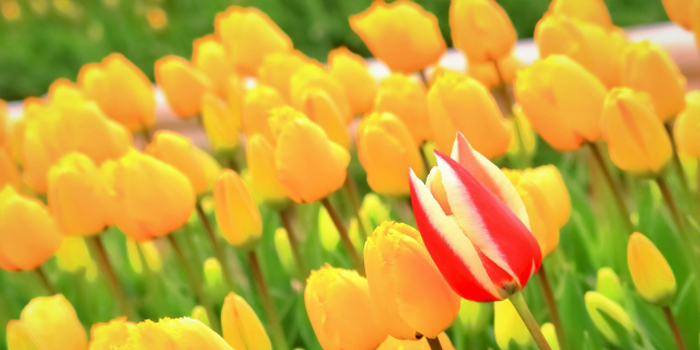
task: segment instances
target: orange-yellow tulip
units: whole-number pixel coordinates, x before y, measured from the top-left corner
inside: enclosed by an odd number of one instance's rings
[[[277,90],[267,85],[259,84],[252,90],[247,93],[243,101],[241,113],[241,122],[242,128],[247,137],[258,133],[263,135],[271,141],[275,139],[269,125],[270,112],[275,108],[285,105],[284,100]]]
[[[12,186],[17,190],[21,190],[20,177],[17,167],[9,154],[6,149],[0,147],[0,189],[4,187],[5,185]]]
[[[612,27],[612,20],[605,4],[603,0],[588,0],[584,1],[574,0],[553,0],[550,4],[548,13],[554,15],[565,15],[599,25],[599,26],[607,28]]]
[[[332,141],[349,150],[351,141],[347,126],[345,122],[345,117],[329,94],[325,90],[314,87],[310,87],[305,89],[301,96],[301,109],[312,121],[321,126]]]
[[[387,335],[386,331],[375,313],[366,279],[353,270],[345,270],[327,265],[319,269],[312,271],[308,279],[304,293],[305,306],[310,321],[316,335],[323,348],[327,350],[354,349],[374,349],[382,343]]]
[[[420,340],[399,340],[389,335],[384,342],[376,350],[432,350],[426,339],[424,338]],[[438,337],[443,350],[454,350],[454,347],[448,336],[443,332]]]
[[[399,118],[388,112],[376,112],[364,117],[357,130],[357,147],[359,159],[367,174],[367,180],[373,191],[383,194],[392,195],[408,195],[410,191],[409,180],[406,174],[409,168],[413,169],[421,178],[426,174],[419,151],[415,144],[407,127]]]
[[[287,200],[287,196],[282,185],[277,177],[277,172],[275,167],[274,148],[270,142],[262,134],[256,134],[246,140],[246,155],[251,188],[253,195],[260,201],[275,204],[280,204]]]
[[[621,169],[633,172],[656,173],[660,171],[667,162],[671,159],[672,153],[671,141],[662,123],[654,112],[654,108],[646,94],[636,92],[627,88],[614,88],[608,94],[605,101],[601,123],[603,137],[608,143],[611,160]]]
[[[231,244],[239,247],[250,248],[260,239],[262,232],[262,223],[260,213],[254,200],[240,176],[236,172],[227,169],[222,172],[217,179],[214,188],[214,207],[217,220],[222,236]]]
[[[64,78],[61,78],[56,80],[49,86],[48,97],[46,105],[57,109],[62,113],[70,113],[71,109],[77,105],[85,103],[87,100],[83,93],[78,85]]]
[[[194,211],[195,205],[195,192],[189,179],[181,172],[174,167],[156,158],[132,149],[118,160],[105,162],[101,169],[110,186],[110,206],[112,218],[119,229],[132,239],[138,241],[145,241],[171,233],[186,223]]]
[[[221,320],[223,332],[223,336],[226,341],[233,349],[240,350],[272,350],[272,345],[264,327],[252,308],[242,297],[232,292],[225,298],[221,313]]]
[[[366,10],[350,17],[350,25],[354,32],[357,33],[375,57],[387,64],[392,71],[405,73],[409,73],[421,70],[436,62],[446,50],[446,45],[439,28],[437,18],[431,13],[412,1],[399,0],[388,4],[382,1],[376,1]]]
[[[691,11],[691,22],[692,28],[691,28],[695,35],[696,47],[700,47],[700,1],[695,0],[693,8],[692,6]]]
[[[259,83],[273,87],[282,95],[287,102],[291,102],[290,87],[291,78],[298,69],[307,64],[311,64],[320,65],[320,63],[309,58],[301,52],[296,50],[292,51],[284,51],[272,53],[265,56],[262,63],[259,68],[258,75],[258,79]]]
[[[228,82],[230,75],[235,74],[234,70],[230,63],[223,45],[215,36],[210,34],[194,40],[191,60],[194,67],[208,77],[214,90],[222,98],[226,96]]]
[[[693,29],[693,5],[698,3],[698,0],[662,0],[663,5],[668,16],[675,24],[689,30]]]
[[[468,74],[476,79],[487,87],[493,87],[499,85],[501,82],[493,62],[491,61],[486,61],[484,62],[469,62],[467,72]],[[511,83],[515,80],[516,74],[521,65],[520,61],[512,51],[511,53],[498,60],[499,69],[503,80],[506,83]]]
[[[562,55],[552,55],[544,59],[540,59],[520,72],[515,83],[515,93],[518,103],[534,128],[552,147],[561,150],[577,149],[584,140],[595,141],[600,138],[600,129],[599,122],[606,94],[606,89],[602,82],[594,75],[570,58]]]
[[[650,96],[655,107],[656,113],[661,120],[665,122],[676,116],[683,108],[685,103],[684,98],[686,87],[686,79],[681,73],[679,68],[667,52],[661,47],[647,41],[629,44],[624,52],[622,70],[622,84],[635,90],[647,92]]]
[[[99,323],[93,325],[90,332],[90,339],[89,350],[103,350],[122,349],[126,344],[129,336],[136,326],[133,322],[127,321],[126,317],[120,317],[105,323]]]
[[[153,125],[155,121],[156,102],[153,86],[148,77],[131,62],[122,55],[116,52],[104,58],[101,63],[93,63],[83,66],[78,76],[79,85],[89,99],[95,101],[106,115],[125,126],[132,131]]]
[[[462,132],[474,149],[488,158],[494,158],[506,152],[510,143],[511,135],[506,121],[503,117],[495,100],[486,87],[473,78],[466,75],[454,72],[447,72],[438,78],[428,93],[428,106],[430,123],[438,150],[449,153],[452,147],[457,131]]]
[[[4,100],[0,99],[0,148],[8,148],[8,141],[9,137],[8,132],[9,132],[8,123],[8,116],[9,112],[7,104]]]
[[[675,294],[676,290],[676,282],[673,271],[664,257],[656,247],[653,242],[641,233],[635,232],[629,238],[627,254],[629,270],[635,286],[637,290],[645,300],[651,303],[666,306],[671,300]]]
[[[240,121],[240,108],[237,109],[233,106],[227,103],[211,92],[206,92],[203,97],[202,104],[202,122],[208,139],[211,146],[215,151],[222,150],[229,150],[237,147],[240,143],[239,132],[241,128]]]
[[[19,349],[62,350],[66,349],[77,350],[88,350],[87,336],[72,305],[63,295],[58,294],[50,297],[36,297],[27,304],[22,311],[19,320],[12,320],[7,326],[8,339],[12,339],[12,334],[18,332],[24,333],[24,339],[29,343],[19,344],[10,341],[8,345],[10,350]]]
[[[496,1],[488,0],[456,0],[451,3],[449,14],[450,25],[455,48],[465,53],[470,62],[481,62],[500,59],[506,56],[513,48],[517,39],[517,34],[507,14]]]
[[[213,350],[233,350],[222,337],[201,322],[197,320],[184,317],[175,319],[165,318],[160,319],[157,323],[149,320],[138,323],[130,333],[125,346],[121,349],[138,350],[157,349],[180,350],[200,349]]]
[[[156,81],[163,92],[172,110],[178,117],[185,118],[192,117],[196,115],[200,112],[202,103],[202,97],[206,91],[213,89],[213,85],[210,79],[203,73],[199,71],[188,61],[180,56],[168,55],[157,60],[155,64],[155,73]]]
[[[195,146],[189,139],[182,135],[175,132],[164,130],[160,130],[155,133],[152,143],[147,146],[146,151],[149,154],[174,167],[187,176],[197,194],[202,194],[212,189],[214,182],[220,171],[220,167],[214,158],[203,150]]]
[[[346,47],[341,47],[330,52],[328,57],[331,75],[337,79],[344,88],[345,94],[354,115],[360,115],[370,110],[377,90],[377,82],[370,73],[364,59],[360,56],[351,52]]]
[[[217,14],[215,21],[215,28],[216,34],[222,41],[230,55],[235,67],[244,74],[256,76],[259,67],[266,55],[282,51],[290,51],[292,47],[292,41],[265,13],[254,7],[247,7],[231,6],[225,11]]]
[[[410,131],[416,146],[432,138],[432,133],[429,126],[429,122],[427,100],[427,92],[425,87],[421,81],[406,75],[395,73],[382,80],[374,102],[374,111],[379,112],[388,112],[393,114],[404,122]]]
[[[305,105],[305,96],[308,90],[313,89],[319,89],[325,91],[332,100],[336,106],[341,115],[343,120],[347,123],[352,119],[352,112],[342,84],[333,76],[330,73],[319,66],[311,64],[307,64],[299,68],[291,78],[290,87],[291,104],[302,111]]]
[[[700,130],[700,89],[687,94],[686,99],[686,104],[685,108],[679,115],[674,124],[674,136],[679,152],[694,157],[700,157],[700,138],[698,137]]]

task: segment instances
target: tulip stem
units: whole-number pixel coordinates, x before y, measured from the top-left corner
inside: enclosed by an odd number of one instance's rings
[[[223,250],[218,242],[213,229],[210,221],[208,217],[201,206],[201,202],[198,201],[196,204],[196,210],[199,217],[205,229],[208,238],[211,244],[215,254],[216,258],[219,262],[222,268],[224,274],[224,278],[229,287],[231,288],[235,285],[233,281],[232,275],[226,258]]]
[[[672,128],[671,123],[664,123],[666,130],[671,141],[672,149],[673,150],[672,157],[673,162],[684,189],[686,193],[690,193],[690,189],[688,180],[682,165],[678,154],[678,150],[676,142],[674,136]]]
[[[552,323],[554,325],[558,341],[561,349],[566,349],[566,345],[565,336],[557,304],[549,281],[545,271],[543,263],[537,273],[543,292],[545,301],[547,305]]]
[[[624,201],[623,197],[615,183],[610,172],[598,147],[595,143],[590,142],[588,144],[596,161],[599,165],[602,173],[612,193],[619,210],[623,217],[624,222],[628,230],[627,234],[632,234],[634,231],[634,227],[631,221],[629,211]]]
[[[685,226],[684,222],[669,188],[665,179],[660,175],[655,179],[665,201],[676,225],[681,234],[685,236]],[[690,241],[686,243],[691,243]]]
[[[328,199],[327,197],[320,200],[326,209],[335,225],[340,235],[342,241],[346,247],[350,256],[353,261],[357,270],[360,274],[364,276],[365,274],[363,263],[352,242],[349,237],[347,230],[341,219],[339,215]]]
[[[41,266],[38,266],[38,267],[34,269],[35,274],[36,274],[40,281],[42,285],[49,294],[49,295],[53,295],[57,293],[56,292],[48,277]]]
[[[139,131],[144,139],[146,143],[146,144],[150,144],[152,140],[152,133],[149,127],[145,125],[143,125],[141,129]]]
[[[540,350],[552,350],[541,331],[540,327],[531,312],[521,292],[512,295],[509,299],[524,322],[533,339]]]
[[[664,314],[671,330],[673,334],[679,350],[685,350],[686,348],[674,316],[673,315],[669,307],[665,306],[663,309]]]
[[[497,87],[505,105],[507,116],[511,118],[518,144],[518,153],[520,158],[521,164],[523,168],[527,167],[529,163],[521,126],[514,113],[513,108],[515,103],[507,88],[507,83],[504,78],[501,68],[497,60],[493,59],[491,60],[498,78],[498,83]]]
[[[101,272],[106,279],[114,293],[120,306],[122,314],[133,320],[138,319],[138,315],[126,296],[120,283],[115,270],[109,259],[108,254],[101,239],[101,235],[97,234],[86,239],[91,248],[93,257],[96,261]]]
[[[358,224],[360,236],[363,243],[367,240],[368,234],[365,229],[365,224],[360,212],[361,206],[358,189],[352,178],[349,173],[346,176],[345,189],[350,199],[351,204],[353,208],[354,214]]]
[[[292,216],[293,214],[291,205],[290,206],[279,211],[280,218],[283,225],[287,234],[294,259],[298,269],[299,277],[304,284],[305,280],[308,275],[308,271],[301,255],[299,245],[292,222]]]
[[[424,70],[425,69],[420,69],[419,71],[418,69],[418,74],[421,80],[427,89],[430,86],[428,78]]]
[[[429,345],[431,350],[442,350],[443,348],[440,341],[438,337],[434,338],[430,338],[426,337],[426,339]]]
[[[288,350],[289,348],[280,320],[278,316],[262,273],[262,271],[258,257],[254,249],[249,252],[249,257],[253,276],[260,292],[265,310],[272,330],[273,339],[275,343],[274,349]]]
[[[425,147],[424,149],[425,142],[419,146],[419,153],[421,157],[422,162],[425,169],[425,172],[426,174],[430,172],[431,168],[428,158],[428,157],[425,152]]]

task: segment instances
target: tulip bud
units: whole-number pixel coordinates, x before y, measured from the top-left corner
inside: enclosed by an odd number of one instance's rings
[[[312,271],[308,279],[304,293],[305,306],[310,321],[316,335],[322,347],[329,350],[350,349],[369,349],[376,348],[386,338],[387,334],[374,311],[367,281],[354,270],[346,270],[326,265],[320,269]]]
[[[260,214],[253,198],[240,177],[236,172],[229,170],[224,170],[215,182],[214,191],[215,213],[221,233],[230,244],[241,247],[252,247],[262,235],[262,224]]]
[[[21,323],[21,322],[15,320],[11,320],[7,323],[6,330],[6,337],[8,350],[40,350],[32,337]]]
[[[515,94],[519,104],[534,128],[551,146],[560,150],[568,150],[578,148],[584,140],[595,141],[600,137],[599,118],[602,112],[606,89],[600,80],[579,64],[568,57],[561,55],[552,55],[546,58],[538,60],[532,65],[520,71],[515,86]]]
[[[663,5],[668,16],[675,24],[688,30],[692,29],[693,25],[693,5],[699,1],[693,0],[662,0]]]
[[[126,317],[120,317],[110,321],[107,323],[98,323],[93,325],[90,332],[90,336],[91,340],[89,344],[89,350],[103,350],[122,349],[122,347],[126,345],[128,338],[136,325],[132,322],[127,321]]]
[[[432,350],[426,338],[422,338],[419,340],[400,340],[395,338],[391,336],[387,336],[386,340],[376,349],[379,350]],[[454,350],[454,347],[446,333],[442,332],[438,337],[441,346],[443,350]]]
[[[111,208],[112,218],[119,229],[133,240],[144,241],[169,234],[185,224],[194,211],[195,203],[195,193],[191,183],[185,175],[174,167],[151,156],[132,149],[128,153],[118,160],[105,162],[101,170],[105,176],[110,186]]]
[[[286,272],[290,275],[294,275],[296,267],[296,264],[293,257],[290,243],[289,239],[288,234],[285,228],[280,227],[275,230],[274,237],[274,241],[275,249],[277,253],[279,259]]]
[[[86,97],[98,104],[100,109],[109,117],[133,131],[153,125],[155,121],[156,104],[153,86],[147,76],[135,65],[119,53],[113,53],[103,59],[101,63],[93,63],[82,66],[78,76],[78,82]]]
[[[603,0],[590,0],[586,1],[570,0],[553,0],[550,4],[548,11],[548,14],[553,15],[562,15],[567,16],[598,25],[604,28],[610,28],[613,26],[611,18],[606,6]]]
[[[198,305],[193,308],[193,310],[191,316],[191,318],[197,320],[201,322],[208,327],[210,327],[210,323],[208,317],[207,311],[206,310],[203,306],[199,305]]]
[[[597,275],[596,287],[596,291],[600,293],[614,301],[618,303],[623,302],[624,294],[619,278],[611,268],[607,267],[602,267],[604,268],[599,269]]]
[[[623,340],[619,338],[615,330],[619,329],[623,329],[631,334],[633,331],[633,324],[626,311],[620,305],[598,292],[590,291],[585,294],[585,302],[588,313],[597,329],[604,335],[607,340],[615,345],[620,346]],[[616,325],[609,324],[616,321]]]
[[[501,77],[505,83],[511,83],[515,80],[517,72],[522,64],[515,54],[512,52],[497,60],[501,76],[500,78],[493,61],[487,61],[481,62],[477,61],[473,62],[469,62],[467,72],[471,76],[489,88],[497,86],[501,83]]]
[[[16,191],[21,189],[20,177],[19,172],[14,162],[9,154],[6,149],[0,147],[0,188],[2,188],[6,185],[14,187]]]
[[[695,90],[686,94],[686,105],[683,111],[679,115],[674,124],[674,136],[679,152],[680,153],[694,157],[700,157],[700,140],[697,136],[700,129],[700,91]]]
[[[161,270],[162,266],[162,260],[157,247],[153,241],[137,242],[127,237],[126,241],[127,253],[127,257],[134,272],[141,274],[144,269],[142,262],[145,261],[151,271],[157,272]]]
[[[330,98],[337,109],[342,120],[347,124],[352,118],[352,112],[343,86],[339,80],[338,80],[321,66],[313,64],[306,64],[301,67],[292,75],[289,88],[291,101],[292,105],[296,108],[303,111],[307,111],[307,91],[314,89],[319,89],[327,93]]]
[[[225,48],[215,35],[211,34],[194,40],[191,61],[195,68],[206,76],[210,80],[212,87],[218,96],[226,98],[227,86],[230,75],[235,74],[233,69],[226,54]]]
[[[223,277],[221,264],[219,263],[218,259],[212,257],[205,260],[203,268],[204,268],[204,276],[205,282],[208,287],[212,289],[216,289],[223,285]]]
[[[344,148],[349,150],[351,141],[347,126],[345,122],[345,117],[327,92],[319,88],[309,87],[302,93],[301,102],[302,112],[304,112],[308,118],[323,128],[330,140],[338,144]]]
[[[507,120],[511,134],[511,141],[506,154],[515,157],[519,157],[521,153],[524,153],[530,160],[534,157],[537,146],[537,135],[530,122],[523,112],[521,107],[516,104],[513,108],[513,117],[508,119]],[[524,147],[525,151],[521,152],[519,148]],[[519,140],[520,137],[523,140]]]
[[[234,349],[239,350],[261,350],[272,349],[271,343],[265,329],[254,311],[244,299],[232,292],[225,298],[221,314],[221,318],[224,340]]]
[[[401,0],[390,4],[381,1],[375,2],[366,10],[350,17],[350,25],[354,32],[358,34],[373,55],[383,62],[394,72],[409,73],[421,70],[437,62],[446,50],[446,44],[440,32],[437,18],[431,13],[425,10],[419,5],[410,1]]]
[[[644,94],[639,93],[627,88],[614,88],[608,94],[605,101],[601,121],[601,130],[604,138],[607,142],[611,159],[621,169],[633,172],[647,172],[658,173],[671,158],[672,154],[671,141],[662,123],[655,114],[653,107]]]
[[[241,125],[246,136],[251,137],[257,133],[261,134],[271,141],[275,140],[269,125],[269,119],[271,112],[274,108],[284,106],[285,102],[277,90],[269,86],[260,84],[247,93],[243,101],[241,112]]]
[[[157,323],[150,320],[146,320],[137,324],[132,331],[126,343],[125,349],[158,349],[181,350],[197,349],[218,350],[233,350],[224,339],[200,321],[184,317],[175,319],[165,318],[160,319]]]
[[[61,244],[62,236],[55,221],[41,201],[18,194],[12,186],[5,186],[0,192],[0,242],[0,267],[6,270],[31,270],[42,264],[58,250]]]
[[[202,98],[205,92],[212,89],[212,83],[208,77],[190,64],[192,63],[181,57],[172,55],[168,55],[157,60],[155,64],[155,74],[156,82],[165,96],[173,112],[180,118],[187,118],[195,116],[201,111],[202,103]]]
[[[259,67],[258,76],[258,83],[272,87],[278,91],[285,101],[291,102],[290,87],[291,78],[303,65],[310,64],[320,65],[320,63],[308,57],[300,51],[284,51],[272,53],[265,56],[262,63]]]
[[[426,89],[422,82],[406,75],[395,73],[382,80],[374,102],[374,112],[390,112],[403,121],[410,131],[416,146],[432,138],[432,132],[428,126],[429,120]]]
[[[288,199],[278,178],[275,166],[274,149],[268,140],[261,134],[255,134],[247,140],[246,147],[246,156],[248,163],[248,170],[251,181],[251,191],[257,200],[274,204],[283,204]]]
[[[407,127],[399,118],[388,112],[376,112],[364,117],[357,130],[357,146],[359,159],[367,174],[367,180],[373,191],[388,195],[407,195],[410,191],[408,179],[405,175],[409,168],[414,169],[419,177],[424,177],[425,171],[419,151],[415,144]]]
[[[494,317],[494,331],[497,344],[502,349],[509,349],[511,342],[515,343],[519,348],[527,348],[531,341],[531,336],[525,324],[513,305],[510,300],[505,300],[494,303],[495,316]]]
[[[321,246],[328,252],[334,252],[340,239],[339,233],[326,209],[322,205],[319,209],[318,219],[318,223],[319,237],[321,242]]]
[[[222,150],[231,150],[238,146],[240,142],[239,135],[240,127],[240,110],[237,110],[210,92],[204,93],[202,104],[202,120],[203,126],[210,144],[215,151]]]
[[[679,70],[678,66],[663,48],[647,41],[629,44],[624,52],[622,70],[622,83],[626,86],[639,91],[647,92],[650,96],[655,108],[656,114],[661,120],[665,122],[673,118],[683,109],[685,104],[684,97],[686,86],[686,80]]]
[[[493,313],[493,306],[489,303],[483,303],[473,302],[462,298],[459,314],[457,319],[463,329],[464,329],[470,334],[477,334],[481,332],[486,328],[487,324],[490,320]]]
[[[474,79],[463,74],[452,72],[447,72],[437,80],[428,93],[428,106],[430,123],[438,150],[445,152],[449,151],[457,131],[462,133],[478,152],[490,159],[505,153],[509,146],[511,136],[505,119],[501,113],[495,99],[483,85]]]
[[[418,333],[429,338],[435,338],[450,326],[458,314],[460,306],[460,298],[451,289],[428,254],[418,231],[407,225],[390,221],[386,221],[377,228],[365,244],[364,256],[370,293],[375,308],[380,320],[386,327],[389,334],[398,339],[416,339]]]
[[[66,349],[87,350],[87,337],[73,307],[63,295],[59,294],[49,297],[37,297],[33,299],[23,308],[19,321],[10,321],[7,327],[9,349],[25,349],[22,342],[31,341],[37,349],[46,350],[61,350]]]
[[[214,25],[216,34],[221,39],[235,66],[238,70],[247,75],[256,75],[259,67],[266,55],[277,52],[290,51],[292,47],[292,41],[265,13],[254,7],[247,7],[231,6],[226,10],[217,14]]]
[[[288,196],[296,202],[313,202],[321,199],[340,188],[344,184],[350,157],[348,151],[330,140],[321,127],[308,120],[303,114],[288,107],[282,107],[272,111],[271,124],[277,138],[275,153],[275,166],[277,170],[277,176]],[[299,154],[304,154],[306,159],[314,159],[319,161],[306,162],[299,158]]]
[[[91,282],[95,280],[97,276],[97,267],[91,256],[84,239],[80,237],[65,237],[59,249],[55,254],[58,267],[62,270],[72,272],[83,272],[86,279]]]
[[[551,349],[552,350],[559,350],[560,348],[558,340],[556,333],[556,327],[551,323],[546,323],[541,327],[541,331],[545,338]]]
[[[347,99],[354,115],[360,115],[366,113],[371,109],[377,90],[377,83],[375,79],[371,74],[365,61],[361,56],[353,53],[343,46],[331,51],[328,58],[330,69],[330,73],[334,78],[338,80],[343,87]]]
[[[513,48],[517,39],[517,34],[507,14],[497,2],[489,0],[456,0],[451,3],[449,14],[450,25],[455,48],[465,53],[470,62],[481,62],[500,59],[506,56]]]
[[[676,290],[676,281],[673,272],[665,258],[652,242],[646,237],[640,233],[636,232],[630,236],[627,253],[628,257],[628,263],[631,275],[636,288],[643,298],[650,303],[665,306],[669,303],[675,294]]]

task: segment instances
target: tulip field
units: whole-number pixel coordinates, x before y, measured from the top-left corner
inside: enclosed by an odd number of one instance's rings
[[[120,350],[465,349],[700,349],[700,93],[693,79],[658,41],[633,41],[623,29],[614,25],[603,0],[553,0],[533,31],[539,57],[528,63],[516,54],[517,33],[505,10],[493,0],[451,0],[447,24],[412,0],[379,1],[348,17],[349,25],[378,63],[370,63],[347,47],[333,48],[322,62],[306,55],[266,13],[252,6],[232,6],[212,17],[214,31],[193,41],[191,58],[168,54],[153,62],[154,82],[126,54],[115,52],[82,67],[76,77],[56,79],[42,97],[26,97],[18,110],[0,99],[0,330],[0,350]],[[700,53],[700,0],[658,0],[679,30],[691,32]],[[163,105],[174,119],[191,120],[188,130],[170,130],[162,124]],[[448,51],[466,59],[466,69],[456,70],[439,62]],[[451,49],[439,30],[449,24]],[[377,74],[377,64],[388,74]]]

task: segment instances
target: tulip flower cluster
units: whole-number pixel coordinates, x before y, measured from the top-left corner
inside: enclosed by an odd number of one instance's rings
[[[116,53],[84,66],[75,80],[57,79],[43,98],[26,98],[20,116],[10,115],[0,100],[0,311],[7,349],[177,349],[488,349],[492,348],[591,349],[615,347],[625,349],[697,349],[700,298],[700,240],[698,236],[700,185],[700,91],[685,92],[692,85],[668,52],[652,41],[633,42],[612,21],[602,0],[554,0],[534,30],[539,56],[530,66],[519,61],[516,50],[517,34],[508,15],[495,0],[451,0],[449,11],[451,41],[468,66],[457,72],[438,65],[447,47],[436,16],[411,0],[377,1],[348,19],[350,27],[389,73],[379,78],[362,57],[342,46],[328,53],[327,65],[298,52],[285,32],[258,8],[233,6],[216,15],[213,33],[194,39],[191,57],[168,55],[154,62],[156,88],[128,58]],[[171,114],[181,120],[196,119],[206,141],[164,128],[156,120],[156,93],[162,94]],[[671,19],[683,28],[700,32],[700,0],[662,1]]]

